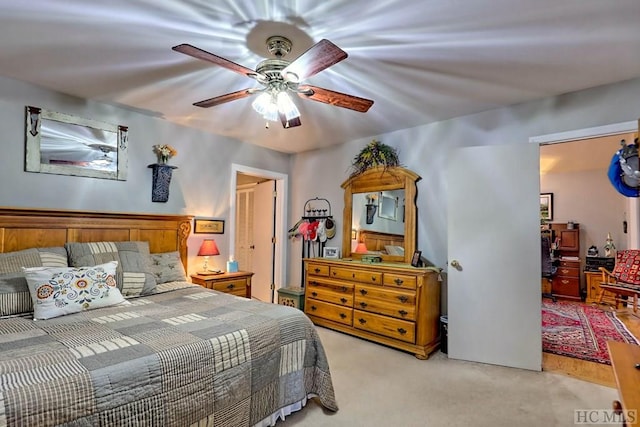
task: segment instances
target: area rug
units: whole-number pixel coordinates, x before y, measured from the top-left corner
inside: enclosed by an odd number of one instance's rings
[[[604,364],[611,364],[608,353],[606,341],[617,341],[636,344],[640,343],[617,317],[614,312],[581,303],[560,301],[554,302],[543,300],[542,305],[542,335],[543,351],[546,352]]]

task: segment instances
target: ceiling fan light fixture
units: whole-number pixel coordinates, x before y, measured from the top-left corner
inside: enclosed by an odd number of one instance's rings
[[[287,93],[281,90],[277,95],[277,101],[278,111],[284,114],[287,120],[291,120],[300,116],[300,113],[295,104]]]

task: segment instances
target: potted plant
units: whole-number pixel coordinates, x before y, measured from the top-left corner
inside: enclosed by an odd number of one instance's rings
[[[374,139],[362,149],[358,155],[352,160],[352,170],[351,177],[358,175],[366,170],[374,167],[383,166],[384,168],[400,166],[398,155],[396,149],[380,142]]]

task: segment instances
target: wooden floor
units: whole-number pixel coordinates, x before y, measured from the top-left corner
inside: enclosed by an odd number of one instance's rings
[[[566,357],[543,352],[542,365],[544,371],[567,375],[587,381],[615,388],[616,384],[611,366],[603,364]],[[640,339],[640,319],[638,316],[640,311],[634,315],[630,308],[619,308],[616,313],[618,318],[626,325],[629,330],[636,338]],[[603,305],[602,308],[613,311],[612,307]]]

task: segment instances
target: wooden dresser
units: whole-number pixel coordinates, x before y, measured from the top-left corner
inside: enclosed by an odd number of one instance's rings
[[[207,288],[222,292],[229,293],[242,297],[251,298],[251,278],[254,272],[242,272],[227,273],[208,275],[196,274],[191,276],[192,283],[200,285]]]
[[[613,409],[622,411],[620,415],[624,418],[623,426],[640,426],[640,389],[638,386],[640,383],[640,369],[636,368],[636,364],[640,363],[640,346],[633,344],[610,341],[607,344],[618,391],[620,399],[620,401],[613,401]]]
[[[426,359],[439,345],[440,285],[437,271],[425,268],[415,268],[406,264],[394,263],[364,263],[360,261],[336,260],[320,258],[304,259],[305,271],[305,312],[315,324],[363,338],[413,353],[418,359]]]

